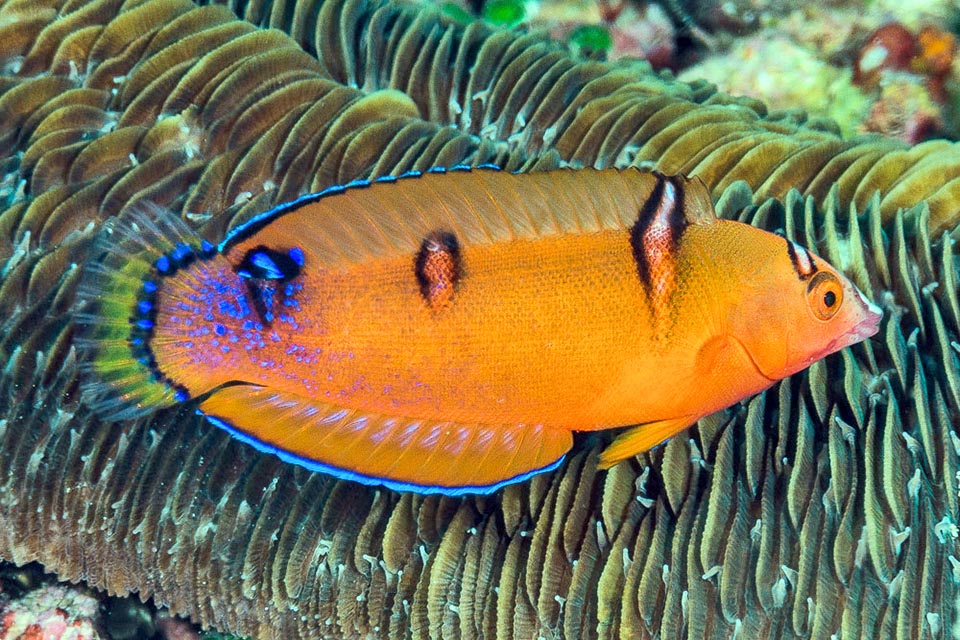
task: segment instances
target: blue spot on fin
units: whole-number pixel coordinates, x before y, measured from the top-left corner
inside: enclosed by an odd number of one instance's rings
[[[283,277],[283,274],[276,262],[265,252],[259,251],[254,253],[250,259],[252,264],[260,269],[261,277],[267,279],[279,279]]]
[[[293,279],[299,275],[304,261],[304,253],[298,246],[285,251],[281,251],[262,246],[260,246],[248,251],[236,269],[236,273],[243,278],[258,280],[270,280],[285,281]]]

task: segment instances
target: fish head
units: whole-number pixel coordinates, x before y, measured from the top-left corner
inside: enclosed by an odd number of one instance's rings
[[[867,339],[877,333],[882,315],[881,309],[867,299],[849,279],[826,261],[797,244],[780,236],[764,232],[750,232],[756,262],[750,270],[741,273],[740,298],[733,292],[728,300],[733,300],[726,318],[727,330],[744,346],[759,374],[772,381],[779,380],[806,368],[814,362],[842,349]]]

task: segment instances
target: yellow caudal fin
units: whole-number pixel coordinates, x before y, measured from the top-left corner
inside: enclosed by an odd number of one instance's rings
[[[226,430],[239,440],[294,464],[365,484],[384,485],[397,490],[454,495],[492,492],[507,484],[523,481],[535,474],[556,468],[572,444],[571,432],[536,425],[488,425],[433,422],[367,413],[320,402],[304,396],[253,385],[238,385],[219,389],[200,404],[200,410],[212,424]]]
[[[693,424],[696,419],[686,416],[669,419],[643,424],[629,429],[620,435],[601,453],[598,465],[601,469],[609,468],[624,460],[637,455],[650,449]]]
[[[201,257],[213,255],[215,248],[200,237],[171,211],[148,203],[140,203],[105,223],[84,266],[77,294],[77,304],[73,312],[82,378],[81,387],[84,401],[102,418],[113,420],[131,419],[190,398],[189,394],[176,382],[166,378],[158,369],[151,346],[156,315],[157,292],[166,278],[181,267]]]

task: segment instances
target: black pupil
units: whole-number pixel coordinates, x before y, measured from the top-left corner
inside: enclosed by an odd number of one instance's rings
[[[826,307],[832,307],[836,302],[836,295],[833,291],[829,291],[824,294],[823,301]]]

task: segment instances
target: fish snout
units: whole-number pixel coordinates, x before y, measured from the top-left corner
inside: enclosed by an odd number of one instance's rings
[[[883,315],[882,309],[877,305],[867,299],[857,287],[852,288],[858,300],[861,311],[862,318],[855,324],[851,330],[852,336],[856,336],[856,342],[869,338],[876,334],[879,329],[879,325]]]
[[[849,328],[830,341],[822,353],[815,354],[813,359],[817,359],[863,341],[873,336],[878,332],[883,313],[881,308],[867,299],[858,288],[850,284],[848,286],[853,298],[855,308],[849,310],[846,320],[849,324]]]

